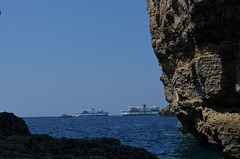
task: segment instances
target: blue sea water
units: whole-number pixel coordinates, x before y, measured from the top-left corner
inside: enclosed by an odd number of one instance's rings
[[[113,137],[119,139],[123,145],[129,145],[145,149],[151,152],[161,159],[223,159],[228,158],[222,154],[201,146],[199,144],[191,135],[184,135],[178,131],[177,126],[177,117],[144,116],[104,116],[102,117],[78,117],[67,118],[45,117],[24,118],[25,121],[29,128],[32,134],[48,134],[56,138],[65,137],[83,139],[87,139],[107,137]]]

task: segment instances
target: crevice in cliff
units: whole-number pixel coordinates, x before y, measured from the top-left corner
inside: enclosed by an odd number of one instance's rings
[[[235,79],[236,81],[235,86],[236,94],[237,92],[239,99],[240,97],[240,63],[239,65],[240,57],[240,30],[239,32],[238,30],[236,39],[237,41],[237,48],[235,54]]]
[[[179,119],[178,126],[179,130],[184,134],[189,133],[193,134],[195,137],[200,143],[200,144],[204,146],[213,148],[219,151],[221,151],[225,148],[222,145],[220,138],[219,140],[217,129],[212,129],[208,128],[206,131],[201,130],[201,127],[199,127],[199,123],[201,123],[205,120],[207,120],[207,118],[203,118],[201,109],[195,109],[197,110],[193,110],[187,115],[181,114],[181,113],[177,115],[178,119]],[[211,138],[207,138],[209,137],[205,134],[207,134],[212,137]],[[209,142],[209,140],[211,140],[214,142]]]

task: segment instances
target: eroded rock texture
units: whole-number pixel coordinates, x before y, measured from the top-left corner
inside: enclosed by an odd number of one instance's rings
[[[175,116],[175,115],[172,110],[170,106],[171,105],[167,105],[164,109],[163,107],[159,112],[159,115],[162,116]]]
[[[194,134],[199,141],[212,146],[219,150],[236,157],[240,157],[240,0],[147,0],[148,10],[150,17],[150,30],[152,37],[151,44],[162,68],[163,74],[161,78],[165,88],[165,93],[166,99],[179,119],[179,129],[185,133],[189,132]]]

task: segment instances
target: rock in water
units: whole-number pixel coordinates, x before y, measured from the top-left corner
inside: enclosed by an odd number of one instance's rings
[[[85,159],[157,159],[157,157],[143,149],[130,146],[123,146],[118,139],[110,138],[99,138],[90,140],[74,139],[69,139],[64,137],[59,139],[56,139],[48,135],[34,135],[30,134],[27,126],[22,119],[17,117],[13,114],[4,112],[5,113],[0,113],[0,158],[3,159],[80,159],[78,158]]]
[[[167,105],[164,109],[163,107],[159,112],[159,115],[162,116],[175,116],[175,115],[172,110],[170,106],[171,105]]]
[[[25,123],[22,118],[17,117],[12,113],[2,112],[4,113],[0,113],[0,135],[6,136],[17,135],[29,135],[30,133],[26,124]]]
[[[160,79],[163,82],[166,99],[176,115],[179,121],[179,129],[185,133],[192,133],[201,143],[206,144],[237,158],[240,158],[240,1],[236,0],[147,0],[147,5],[150,16],[150,30],[152,37],[151,42],[156,55],[162,68],[163,73]]]

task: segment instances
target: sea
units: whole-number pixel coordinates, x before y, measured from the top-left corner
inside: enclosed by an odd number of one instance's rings
[[[88,139],[110,137],[116,138],[120,140],[122,145],[128,145],[146,149],[148,151],[154,154],[161,159],[227,159],[228,157],[223,154],[202,146],[198,142],[194,137],[189,134],[182,134],[177,128],[177,117],[163,117],[156,115],[148,116],[101,116],[62,118],[50,117],[35,117],[23,118],[28,126],[31,133],[34,134],[47,134],[57,138],[64,137],[82,139]]]

